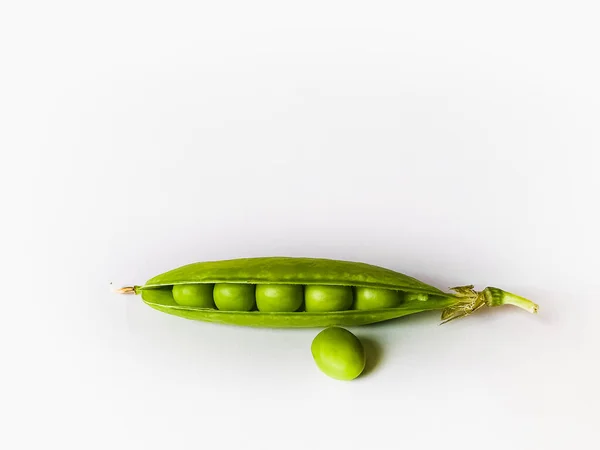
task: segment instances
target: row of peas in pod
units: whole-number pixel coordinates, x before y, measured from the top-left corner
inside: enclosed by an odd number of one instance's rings
[[[218,309],[224,311],[248,311],[257,310],[263,312],[294,312],[298,311],[315,312],[327,312],[351,310],[365,310],[389,308],[394,308],[408,300],[426,300],[427,296],[422,294],[406,293],[394,290],[374,288],[330,285],[254,284],[232,283],[200,284],[182,284],[174,285],[172,293],[174,301],[181,306]]]

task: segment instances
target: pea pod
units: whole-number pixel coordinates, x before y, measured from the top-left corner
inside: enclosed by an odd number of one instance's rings
[[[442,321],[447,321],[468,315],[484,306],[497,306],[505,304],[512,304],[532,312],[537,312],[538,306],[529,300],[496,288],[489,287],[478,293],[470,286],[452,288],[453,293],[447,293],[414,278],[392,270],[364,263],[326,259],[283,257],[261,257],[203,262],[183,266],[156,276],[147,281],[144,285],[122,288],[119,292],[141,294],[142,300],[149,306],[160,311],[188,319],[244,326],[280,328],[301,327],[355,326],[376,323],[428,310],[442,310]],[[220,284],[224,283],[262,285],[343,286],[392,290],[404,293],[404,301],[396,307],[367,310],[350,310],[327,312],[312,312],[300,311],[290,312],[228,311],[210,308],[182,305],[175,302],[172,293],[173,285]]]

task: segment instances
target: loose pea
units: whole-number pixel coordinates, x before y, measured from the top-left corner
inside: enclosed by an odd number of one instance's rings
[[[305,307],[307,312],[326,312],[341,311],[349,309],[352,305],[353,298],[352,293],[352,288],[348,286],[311,285],[305,287]]]
[[[215,306],[213,300],[213,292],[214,284],[184,284],[182,285],[174,285],[172,293],[174,301],[179,305],[184,306],[207,308],[214,308]]]
[[[397,307],[401,302],[402,298],[401,293],[397,291],[386,289],[367,288],[363,287],[357,287],[355,290],[355,299],[353,309],[358,310],[380,309]]]
[[[360,375],[364,369],[366,361],[366,357],[364,348],[361,342],[356,336],[346,329],[338,327],[330,327],[320,332],[314,339],[311,346],[311,352],[314,360],[320,370],[330,377],[339,380],[350,380],[354,379]]]
[[[258,310],[264,312],[293,312],[299,309],[303,300],[303,290],[301,285],[288,285],[266,284],[260,284],[256,286],[256,301]]]
[[[249,311],[254,307],[255,301],[255,285],[251,284],[220,283],[215,285],[213,293],[214,301],[219,310],[228,311]]]

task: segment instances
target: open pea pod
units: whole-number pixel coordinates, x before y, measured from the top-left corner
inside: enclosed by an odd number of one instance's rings
[[[465,316],[484,306],[514,305],[535,313],[539,307],[529,300],[496,288],[489,287],[478,293],[470,286],[451,288],[455,293],[447,293],[414,278],[385,268],[364,263],[326,259],[283,257],[262,257],[203,262],[183,266],[156,276],[147,281],[144,285],[122,288],[119,292],[140,294],[144,303],[157,310],[188,319],[244,326],[280,328],[299,327],[354,326],[376,323],[428,310],[442,310],[442,320],[446,321]],[[266,285],[339,286],[392,290],[402,292],[404,300],[397,306],[390,308],[320,312],[297,311],[290,312],[230,311],[181,305],[176,303],[172,294],[173,285],[218,284],[222,283]]]

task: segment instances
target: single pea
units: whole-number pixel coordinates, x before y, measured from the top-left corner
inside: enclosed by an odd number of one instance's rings
[[[389,308],[398,307],[402,300],[402,296],[400,292],[392,290],[386,289],[373,288],[357,287],[355,290],[355,297],[353,309],[358,310],[365,310]]]
[[[429,296],[427,295],[429,294],[417,293],[406,293],[404,299],[406,302],[413,301],[427,301]]]
[[[178,305],[185,306],[205,308],[213,308],[215,307],[213,299],[213,292],[214,284],[184,284],[182,285],[174,285],[172,291],[173,299]]]
[[[330,377],[339,380],[350,380],[354,379],[360,375],[364,369],[366,361],[366,356],[364,348],[361,342],[356,336],[346,329],[338,327],[329,327],[319,333],[314,339],[311,346],[311,352],[314,360],[320,370]]]
[[[264,312],[293,312],[298,310],[302,304],[303,298],[303,290],[301,285],[260,284],[256,286],[256,301],[258,310]]]
[[[213,293],[214,302],[219,310],[230,311],[250,311],[254,307],[255,301],[255,285],[249,284],[220,283],[215,285]]]
[[[352,306],[353,296],[351,287],[347,286],[309,285],[305,289],[305,307],[307,312],[330,312],[347,310]]]

